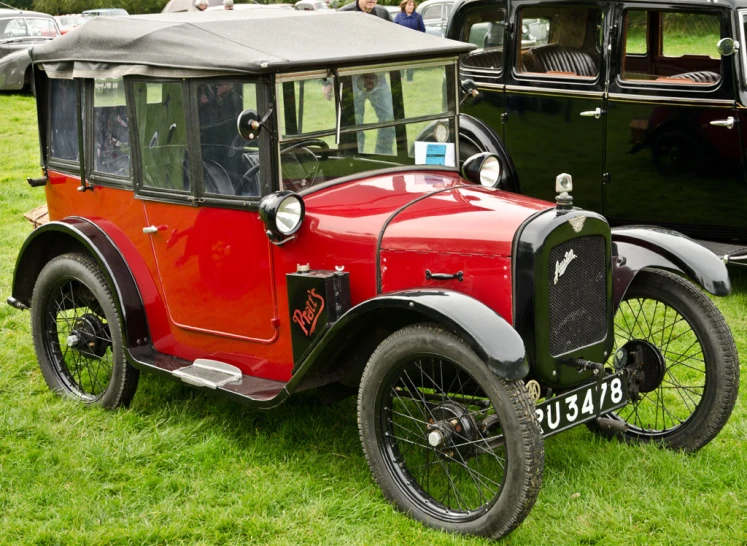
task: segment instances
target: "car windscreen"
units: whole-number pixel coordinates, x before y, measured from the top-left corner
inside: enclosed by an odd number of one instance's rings
[[[281,77],[277,87],[280,133],[280,158],[283,187],[297,190],[312,184],[373,169],[407,165],[439,165],[454,167],[456,163],[456,119],[454,62],[406,66],[357,68],[342,70],[335,76],[323,73]]]
[[[51,38],[55,37],[59,34],[53,18],[45,18],[15,17],[17,18],[5,19],[0,20],[0,41],[5,40],[43,38]]]

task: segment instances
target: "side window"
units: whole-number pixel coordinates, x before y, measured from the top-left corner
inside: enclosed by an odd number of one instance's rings
[[[259,167],[259,151],[257,141],[248,142],[238,135],[237,120],[242,111],[249,108],[256,110],[256,85],[236,82],[210,82],[197,85],[197,103],[200,126],[200,141],[204,189],[206,194],[225,196],[260,196]]]
[[[648,51],[647,37],[648,35],[648,12],[642,11],[629,11],[626,13],[625,34],[625,50],[627,55],[647,55]]]
[[[422,16],[425,24],[436,24],[440,23],[441,19],[441,5],[435,5],[433,6],[429,6],[423,11]]]
[[[54,37],[58,35],[57,29],[53,20],[45,18],[31,18],[26,20],[29,36],[35,36]]]
[[[713,85],[721,80],[721,62],[716,46],[720,36],[720,19],[718,14],[629,10],[625,12],[625,44],[622,63],[622,79],[644,83],[653,82],[660,84],[689,85]],[[651,44],[656,44],[655,49],[651,50]]]
[[[601,54],[599,37],[603,22],[601,10],[591,7],[551,6],[553,7],[529,7],[521,9],[519,13],[520,28],[522,29],[520,55],[518,55],[516,69],[518,73],[574,78],[596,78],[599,73]]]
[[[474,44],[479,48],[461,59],[462,68],[486,69],[500,71],[503,66],[503,60],[505,28],[505,11],[488,11],[482,10],[467,17],[460,34],[460,40]]]
[[[93,108],[93,138],[94,148],[93,152],[94,172],[122,177],[130,177],[130,167],[129,126],[127,116],[124,85],[122,78],[94,79]]]
[[[136,81],[133,85],[136,123],[142,182],[143,189],[160,189],[181,192],[191,192],[185,110],[182,84],[177,82],[148,83]]]
[[[51,158],[64,160],[79,161],[78,136],[78,121],[76,101],[76,84],[74,80],[50,79],[50,87],[51,102],[50,107],[50,138],[49,145]]]
[[[11,38],[24,37],[29,35],[25,19],[21,18],[13,19],[8,21],[3,31],[2,35],[0,35],[0,39],[7,39]]]

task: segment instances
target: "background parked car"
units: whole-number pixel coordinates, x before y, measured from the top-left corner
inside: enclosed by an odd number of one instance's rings
[[[82,25],[90,19],[80,14],[69,14],[67,15],[62,15],[54,17],[58,24],[60,32],[63,35],[72,30]]]
[[[418,5],[416,10],[422,17],[426,28],[426,32],[435,36],[444,37],[446,32],[446,28],[451,14],[452,8],[454,4],[454,0],[428,0]],[[400,11],[398,7],[397,12]]]
[[[89,17],[100,17],[98,16],[113,17],[126,16],[130,14],[124,9],[120,8],[102,8],[100,9],[96,9],[86,10],[82,12],[84,16]]]
[[[190,10],[195,4],[195,0],[170,0],[163,9],[161,13],[167,13],[186,12]],[[222,0],[208,0],[208,7],[217,6],[222,6]]]
[[[52,39],[60,35],[59,27],[52,16],[36,12],[5,9],[0,9],[0,90],[16,90],[30,87],[31,81],[30,58],[26,51],[32,46]]]
[[[540,182],[559,170],[573,174],[578,205],[603,213],[613,225],[654,224],[703,240],[720,256],[733,255],[730,260],[747,262],[747,173],[744,162],[747,120],[745,116],[745,56],[734,53],[735,37],[744,42],[745,2],[723,3],[677,1],[653,10],[635,2],[599,4],[587,0],[570,5],[564,0],[545,2],[540,6],[530,0],[462,0],[455,6],[448,33],[450,38],[468,41],[481,47],[460,59],[461,78],[474,80],[481,95],[477,101],[467,100],[461,110],[465,117],[473,116],[497,135],[495,142],[504,151],[515,190],[536,197],[551,197]],[[517,45],[514,29],[522,29],[522,43]],[[483,40],[488,27],[496,39]],[[536,161],[537,148],[544,150],[542,161]],[[531,43],[525,43],[525,35],[532,35]]]
[[[326,10],[330,9],[327,3],[323,0],[299,0],[294,6],[296,10],[309,11]]]

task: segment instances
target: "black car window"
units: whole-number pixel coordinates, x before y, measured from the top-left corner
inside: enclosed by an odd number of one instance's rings
[[[130,177],[130,161],[129,128],[126,105],[124,83],[121,77],[110,79],[94,79],[93,108],[94,172],[121,177]]]
[[[486,69],[490,71],[500,71],[503,66],[503,58],[505,27],[505,12],[501,10],[480,10],[467,17],[460,33],[460,40],[474,44],[479,48],[461,59],[462,68],[473,69]]]
[[[519,28],[522,28],[522,35],[516,38],[520,43],[520,53],[516,58],[515,70],[519,73],[567,78],[596,78],[599,73],[601,54],[599,43],[599,31],[603,26],[603,18],[601,10],[592,7],[557,6],[529,7],[521,9],[519,13]],[[536,33],[541,35],[541,39],[529,40],[528,35],[530,28],[534,28]],[[526,37],[523,30],[526,26],[527,32]]]
[[[191,192],[184,97],[182,84],[178,82],[161,82],[155,83],[135,82],[133,86],[134,94],[134,101],[142,183],[142,187],[148,189],[159,189],[182,192]]]
[[[625,36],[622,63],[622,79],[644,83],[683,85],[714,85],[721,80],[721,64],[716,45],[720,37],[720,18],[717,14],[636,10],[628,10],[625,14]],[[657,44],[652,51],[650,44]]]
[[[51,79],[50,84],[51,88],[50,117],[50,158],[75,161],[79,160],[78,120],[76,100],[76,84],[74,80]]]
[[[237,82],[218,81],[197,85],[197,104],[200,127],[200,138],[203,179],[205,193],[224,196],[260,196],[259,167],[259,149],[257,140],[246,142],[237,132],[237,120],[241,112],[246,109],[257,110],[256,95],[256,85]]]

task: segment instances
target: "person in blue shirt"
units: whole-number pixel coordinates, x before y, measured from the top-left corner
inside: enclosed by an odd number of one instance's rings
[[[421,15],[415,11],[416,9],[416,4],[414,0],[402,0],[399,5],[401,12],[397,14],[394,20],[394,23],[422,32],[425,32],[425,26]],[[413,81],[413,70],[406,70],[406,81],[411,82]]]

